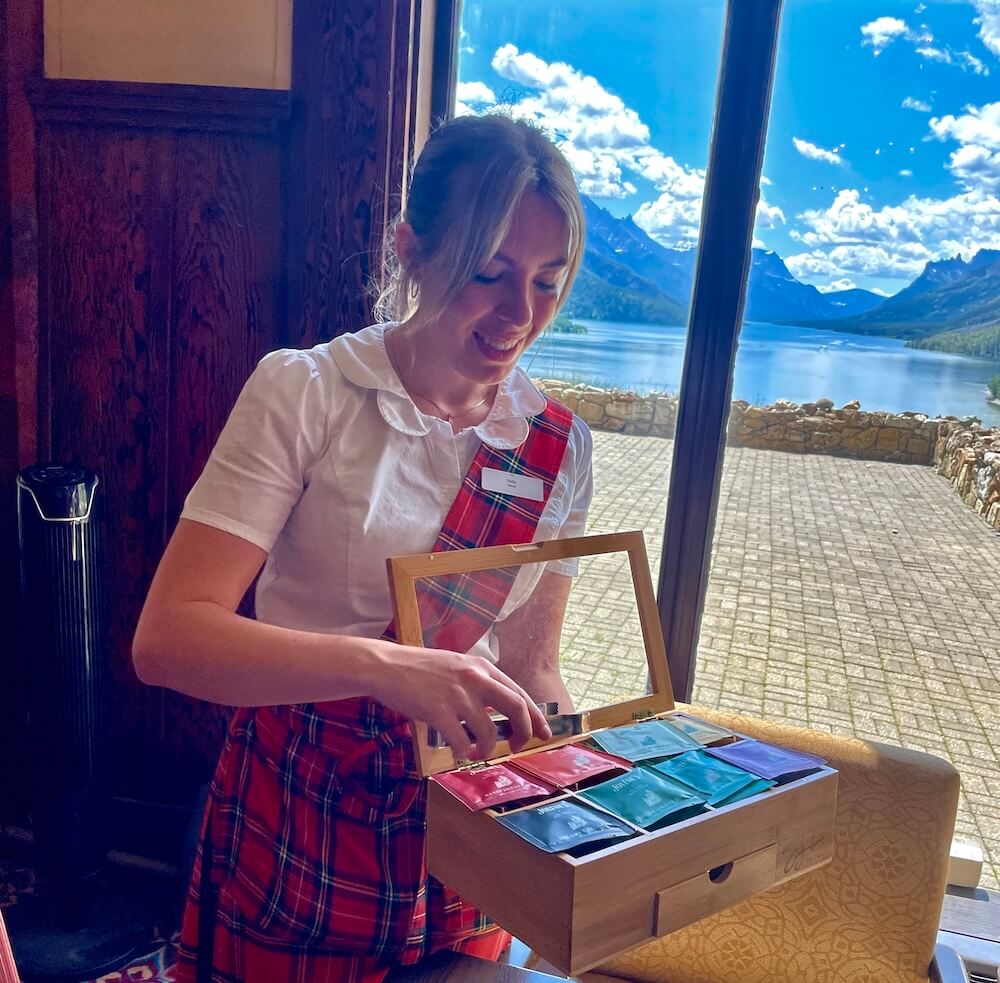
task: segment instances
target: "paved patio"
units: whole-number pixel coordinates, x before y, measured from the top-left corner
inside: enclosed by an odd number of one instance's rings
[[[986,859],[981,886],[1000,888],[1000,770],[997,702],[1000,697],[1000,536],[963,505],[945,481],[928,468],[732,448],[726,455],[710,584],[701,635],[693,702],[925,750],[950,760],[962,774],[963,788],[956,836],[982,845]],[[590,532],[644,528],[653,565],[659,562],[672,441],[595,432],[595,499],[591,514]],[[567,642],[576,634],[578,656],[563,669],[575,700],[592,705],[607,692],[639,692],[634,660],[631,681],[611,674],[603,632],[618,635],[613,619],[630,608],[615,589],[594,598],[581,593],[568,619]]]

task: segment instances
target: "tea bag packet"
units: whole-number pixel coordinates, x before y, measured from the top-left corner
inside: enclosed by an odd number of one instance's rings
[[[751,797],[769,790],[777,785],[776,781],[764,779],[756,779],[747,785],[723,799],[712,803],[717,809]]]
[[[556,791],[554,787],[531,779],[502,763],[471,769],[443,773],[432,777],[433,781],[445,788],[472,810],[477,811],[488,808],[496,808],[505,804],[525,802],[542,797],[548,797]]]
[[[563,798],[554,802],[522,810],[498,817],[497,821],[537,847],[549,853],[566,852],[579,852],[591,844],[622,840],[634,835],[636,831],[626,823],[616,817]]]
[[[633,762],[669,757],[701,746],[697,741],[675,729],[666,726],[662,722],[654,720],[597,732],[591,735],[591,739],[605,751]]]
[[[761,778],[775,780],[780,783],[790,781],[822,767],[826,762],[820,757],[771,745],[755,740],[747,738],[731,744],[706,749],[706,753],[748,771]]]
[[[728,800],[739,791],[759,780],[756,776],[699,750],[679,755],[666,761],[648,765],[657,772],[682,783],[704,797],[713,806]]]
[[[685,787],[644,768],[636,768],[623,775],[577,793],[578,797],[593,803],[639,827],[651,829],[677,822],[704,811],[704,799]]]
[[[561,788],[579,785],[599,777],[621,772],[626,769],[611,758],[596,752],[580,744],[570,744],[520,757],[512,763],[512,767],[533,779]]]
[[[736,736],[734,732],[728,729],[685,713],[674,713],[662,721],[665,725],[680,731],[700,744],[704,746],[715,744],[732,739]]]

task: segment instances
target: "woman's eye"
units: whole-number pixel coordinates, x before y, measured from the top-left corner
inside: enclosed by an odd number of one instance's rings
[[[547,282],[543,281],[539,282],[536,281],[536,286],[546,292],[554,292],[558,290],[559,284],[556,282]]]
[[[496,283],[500,278],[500,274],[492,276],[485,274],[476,274],[473,278],[475,282],[483,284],[489,284]]]

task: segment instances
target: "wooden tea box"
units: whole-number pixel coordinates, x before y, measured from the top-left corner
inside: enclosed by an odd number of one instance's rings
[[[808,775],[649,833],[638,828],[632,838],[580,856],[546,852],[498,822],[497,810],[474,811],[441,785],[429,780],[427,812],[427,862],[430,873],[468,899],[562,972],[573,975],[598,965],[629,948],[674,931],[828,862],[833,855],[837,772],[822,766]],[[515,762],[552,746],[587,741],[601,731],[649,719],[669,719],[676,711],[642,533],[628,532],[509,547],[496,547],[397,557],[388,562],[400,642],[423,645],[421,582],[445,583],[461,594],[453,576],[617,553],[626,554],[648,668],[648,693],[578,714],[585,731],[533,744],[516,755],[501,741],[491,762]],[[449,748],[430,740],[426,724],[414,725],[418,765],[425,777],[476,764],[456,762]]]

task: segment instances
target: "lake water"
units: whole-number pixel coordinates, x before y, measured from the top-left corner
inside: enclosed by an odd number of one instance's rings
[[[906,348],[903,341],[760,323],[747,323],[743,326],[736,366],[733,397],[761,406],[783,397],[800,403],[827,397],[839,406],[856,398],[865,410],[979,417],[985,425],[1000,426],[1000,408],[988,402],[987,381],[1000,374],[1000,362]],[[645,392],[652,390],[675,392],[679,389],[686,337],[686,327],[581,321],[589,329],[586,335],[546,333],[523,357],[520,364],[534,377],[562,379]]]

